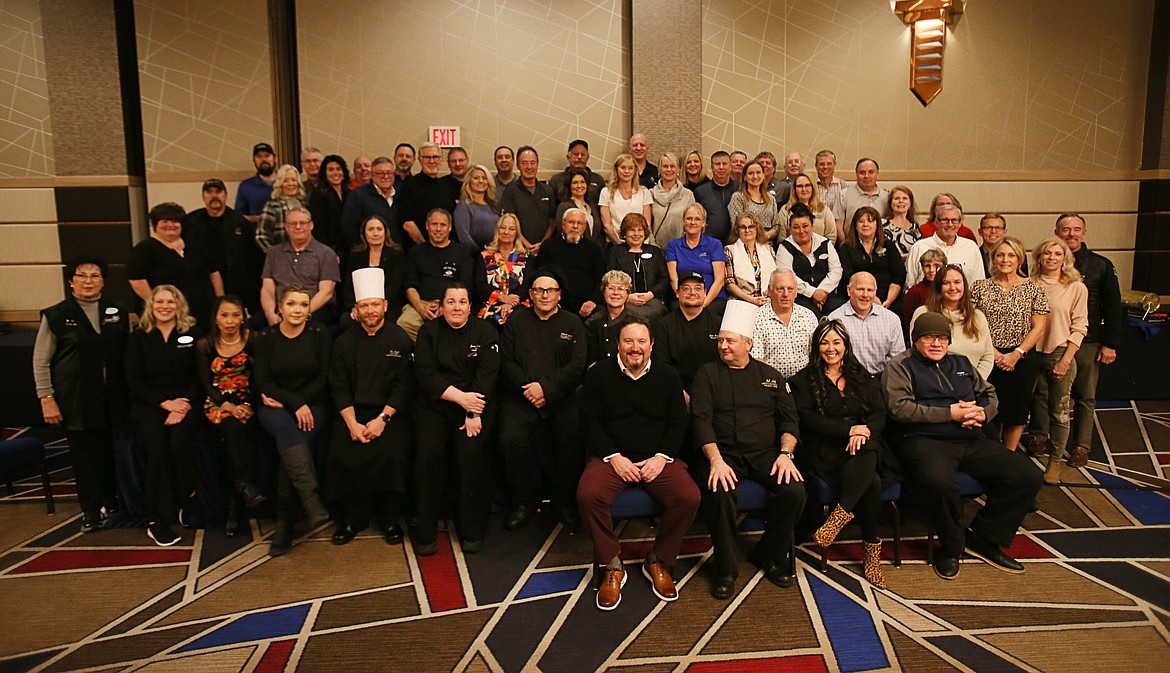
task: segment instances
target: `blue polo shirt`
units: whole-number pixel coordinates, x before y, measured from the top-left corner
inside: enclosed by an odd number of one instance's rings
[[[706,235],[701,235],[698,245],[692,248],[687,245],[685,236],[669,241],[666,247],[665,258],[668,263],[672,261],[677,263],[677,276],[681,277],[688,272],[695,271],[702,275],[705,282],[705,286],[709,289],[714,281],[712,262],[721,262],[725,265],[727,261],[723,246],[718,240]],[[725,298],[727,294],[725,288],[721,288],[718,297]]]
[[[234,209],[244,215],[253,216],[261,215],[266,202],[271,199],[273,186],[265,181],[258,174],[241,182],[238,187]]]

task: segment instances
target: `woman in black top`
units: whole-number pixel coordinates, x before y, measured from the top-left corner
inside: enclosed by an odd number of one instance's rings
[[[486,321],[471,316],[472,304],[467,286],[456,283],[444,290],[439,316],[423,325],[415,345],[415,374],[420,393],[417,398],[415,415],[417,450],[415,479],[419,530],[414,550],[420,555],[431,555],[437,551],[437,517],[442,493],[448,480],[448,445],[452,446],[458,525],[463,550],[469,553],[481,550],[490,512],[491,489],[485,452],[496,405],[495,386],[499,367],[498,330]]]
[[[318,483],[310,447],[323,428],[327,419],[329,363],[332,343],[329,331],[308,323],[310,296],[303,287],[293,283],[282,291],[278,304],[281,321],[266,331],[257,341],[255,348],[255,388],[260,395],[259,422],[275,439],[282,466],[278,486],[278,514],[269,554],[277,557],[291,548],[294,510],[296,506],[295,490],[306,512],[310,529],[315,529],[330,520],[318,492]]]
[[[201,246],[187,246],[182,236],[182,221],[187,214],[179,204],[169,202],[156,205],[150,212],[152,235],[133,248],[127,267],[127,274],[132,291],[146,303],[153,287],[164,284],[174,285],[183,295],[189,309],[189,315],[194,321],[192,335],[205,334],[210,321],[211,307],[215,297],[224,294],[219,269],[212,267]]]
[[[139,329],[129,336],[125,364],[126,374],[132,401],[130,416],[139,449],[145,453],[145,514],[149,523],[146,534],[160,546],[171,546],[181,539],[169,526],[178,505],[178,521],[188,527],[199,506],[196,494],[197,462],[192,440],[198,414],[191,408],[199,398],[195,353],[195,339],[189,332],[193,325],[184,296],[175,286],[165,284],[154,287],[148,297],[146,307],[138,322]]]
[[[309,207],[314,225],[313,234],[316,239],[330,247],[344,260],[346,255],[345,240],[340,228],[342,205],[350,190],[350,175],[345,159],[332,153],[322,159],[319,176],[319,185],[309,197]]]
[[[369,215],[362,224],[360,232],[361,242],[343,258],[344,262],[340,298],[342,313],[341,325],[348,330],[358,318],[354,309],[355,301],[352,273],[362,268],[379,267],[384,271],[385,297],[388,305],[386,314],[393,323],[402,311],[405,299],[404,281],[405,257],[402,249],[389,234],[386,222],[379,215]]]
[[[113,428],[125,421],[128,399],[123,371],[123,359],[129,326],[129,314],[121,307],[102,297],[107,267],[103,260],[83,256],[66,265],[65,274],[71,291],[65,300],[43,311],[33,353],[34,377],[45,423],[62,426],[67,439],[82,513],[81,531],[96,531],[101,522],[103,507],[107,515],[117,507],[113,444]]]
[[[876,297],[885,308],[901,313],[900,299],[906,276],[904,261],[894,244],[886,239],[879,212],[874,207],[864,206],[856,210],[849,227],[845,242],[837,247],[842,269],[842,281],[837,292],[847,297],[846,287],[853,274],[863,271],[873,274],[877,285]]]
[[[230,537],[238,534],[240,525],[239,512],[241,504],[252,509],[267,500],[253,482],[250,460],[254,412],[251,380],[253,364],[249,341],[251,334],[245,324],[245,312],[241,299],[232,296],[218,298],[214,311],[214,320],[209,335],[199,341],[196,352],[200,382],[204,392],[203,411],[219,440],[226,448],[233,492],[229,496],[225,534]]]
[[[650,227],[641,213],[630,213],[622,219],[620,232],[624,241],[609,248],[607,252],[606,270],[621,270],[631,277],[631,290],[626,303],[626,309],[630,314],[652,320],[666,313],[665,299],[670,291],[670,279],[663,250],[659,247],[645,242],[650,235]]]
[[[810,364],[790,380],[801,420],[802,468],[825,480],[839,490],[839,501],[827,520],[814,535],[818,544],[827,548],[856,513],[861,525],[864,548],[864,576],[874,586],[885,589],[886,583],[880,565],[881,542],[878,534],[881,482],[877,469],[883,448],[881,434],[885,424],[886,410],[879,385],[854,357],[847,331],[839,320],[822,320],[811,336]]]

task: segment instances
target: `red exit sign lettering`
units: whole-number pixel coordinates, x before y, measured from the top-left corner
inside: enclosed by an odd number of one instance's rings
[[[460,127],[456,126],[430,126],[428,133],[429,140],[442,148],[449,148],[461,145],[460,136]]]

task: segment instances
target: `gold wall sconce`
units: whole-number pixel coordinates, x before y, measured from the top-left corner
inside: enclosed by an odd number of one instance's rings
[[[906,25],[911,26],[910,89],[925,107],[941,92],[943,80],[943,61],[948,26],[953,26],[964,5],[963,0],[897,0],[893,8]]]

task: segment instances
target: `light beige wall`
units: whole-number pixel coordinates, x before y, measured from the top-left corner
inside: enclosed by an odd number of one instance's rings
[[[560,170],[569,140],[580,137],[589,140],[594,170],[602,169],[625,147],[629,132],[627,57],[622,0],[584,0],[561,2],[485,0],[481,2],[386,0],[303,0],[297,3],[300,85],[303,143],[339,153],[349,161],[358,154],[390,154],[398,142],[422,143],[429,125],[459,125],[473,162],[491,165],[493,149],[499,145],[533,144],[542,157],[542,169]]]
[[[829,3],[785,1],[706,0],[704,7],[704,150],[708,154],[718,149],[816,152],[820,148],[834,148],[844,167],[867,155],[879,158],[884,170],[1000,171],[1036,170],[1092,172],[1135,170],[1139,167],[1153,2],[1142,0],[1029,0],[1025,2],[970,2],[947,40],[942,93],[925,109],[908,90],[909,29],[891,10],[889,0],[857,0]]]
[[[43,34],[38,0],[7,0],[0,12],[0,34],[4,35],[4,67],[0,69],[0,88],[5,102],[0,111],[0,178],[21,178],[50,176],[55,174],[49,106],[49,92],[45,68]]]
[[[251,168],[251,148],[257,142],[273,140],[272,103],[266,2],[258,0],[191,0],[183,3],[166,0],[134,0],[146,164],[147,180],[183,179],[182,175]]]

